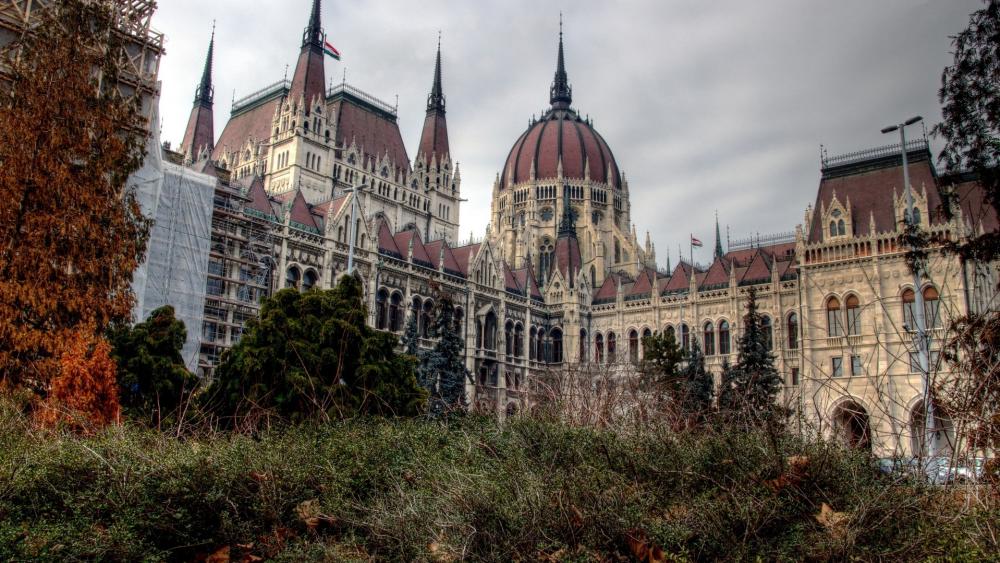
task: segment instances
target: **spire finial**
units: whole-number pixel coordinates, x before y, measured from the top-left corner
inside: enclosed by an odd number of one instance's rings
[[[715,213],[716,233],[715,251],[714,253],[716,258],[721,260],[724,255],[723,249],[721,241],[721,234],[718,216],[718,212],[717,209]]]
[[[324,34],[321,25],[321,0],[313,0],[311,13],[309,22],[303,34],[303,38],[302,47],[312,46],[321,50],[322,49]]]
[[[445,110],[445,99],[443,92],[441,74],[441,33],[439,29],[438,36],[438,41],[436,59],[432,87],[427,104],[427,112],[433,112],[437,111],[443,113]]]
[[[195,102],[210,106],[213,102],[214,98],[214,88],[212,84],[212,73],[214,53],[215,20],[213,20],[212,32],[201,81],[196,91]]]
[[[572,101],[572,91],[568,81],[568,77],[565,68],[563,41],[562,20],[562,14],[560,11],[560,21],[559,42],[557,64],[554,80],[550,90],[550,102],[554,109],[568,109]]]

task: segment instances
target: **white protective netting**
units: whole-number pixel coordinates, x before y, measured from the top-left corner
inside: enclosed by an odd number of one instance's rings
[[[144,166],[130,178],[145,216],[154,220],[147,248],[146,260],[135,272],[133,282],[136,304],[133,314],[135,322],[145,320],[152,311],[164,305],[173,305],[177,319],[183,321],[188,332],[182,353],[186,367],[194,373],[197,369],[204,310],[213,202],[216,178],[162,160],[157,120],[155,114]]]

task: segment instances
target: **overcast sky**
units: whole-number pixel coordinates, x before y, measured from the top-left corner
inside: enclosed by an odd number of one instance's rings
[[[674,262],[690,232],[707,243],[694,259],[709,262],[717,209],[725,238],[728,224],[733,237],[792,231],[814,199],[820,172],[820,144],[833,156],[899,140],[878,133],[882,126],[919,114],[932,124],[941,118],[937,94],[942,69],[951,62],[949,37],[964,28],[981,0],[657,0],[550,2],[546,0],[381,0],[368,2],[325,0],[322,21],[330,41],[343,53],[342,62],[327,59],[327,78],[339,81],[346,67],[348,82],[392,104],[399,95],[400,127],[411,159],[415,153],[431,81],[438,29],[442,32],[444,85],[452,156],[461,163],[464,203],[461,211],[462,237],[485,232],[493,180],[530,117],[546,109],[556,56],[559,10],[564,12],[567,68],[577,110],[590,115],[630,182],[633,220],[642,241],[647,230],[651,233],[661,267],[669,250]],[[167,35],[166,54],[161,63],[163,139],[179,144],[201,72],[213,19],[217,20],[215,63],[215,128],[217,138],[226,123],[234,92],[238,98],[281,79],[288,64],[293,69],[312,0],[161,0],[153,25]]]

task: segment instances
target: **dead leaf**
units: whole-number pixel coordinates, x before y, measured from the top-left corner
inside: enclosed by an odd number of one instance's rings
[[[822,503],[820,513],[815,516],[816,520],[832,535],[838,537],[842,536],[846,531],[847,514],[843,512],[836,512],[827,503]]]
[[[230,563],[230,556],[231,548],[227,545],[217,550],[211,554],[205,559],[205,563]]]

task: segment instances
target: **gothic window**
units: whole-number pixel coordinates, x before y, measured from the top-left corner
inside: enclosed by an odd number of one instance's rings
[[[596,268],[592,265],[590,268],[590,278],[592,287],[597,287],[596,272]]]
[[[303,279],[303,291],[307,291],[315,286],[318,280],[316,272],[310,269],[311,270],[307,270]]]
[[[402,331],[403,309],[401,305],[402,301],[402,295],[398,292],[394,292],[390,298],[389,311],[389,329],[394,332]]]
[[[604,340],[602,335],[599,332],[595,337],[595,362],[599,364],[603,363],[604,359]]]
[[[387,319],[388,315],[387,307],[388,293],[385,289],[381,289],[377,294],[376,301],[376,329],[381,330],[385,330],[388,325]]]
[[[771,351],[773,350],[773,329],[771,317],[764,315],[761,319],[761,328],[764,335],[765,344],[766,350]]]
[[[505,325],[504,333],[505,345],[505,354],[509,357],[513,357],[514,348],[513,335],[514,329],[512,321],[508,320]]]
[[[913,224],[918,226],[921,222],[921,213],[919,208],[914,208],[913,211]]]
[[[827,301],[826,306],[827,314],[828,336],[832,337],[843,336],[843,328],[840,319],[840,312],[841,306],[839,300],[835,297],[830,297]]]
[[[689,328],[687,324],[681,324],[680,330],[681,332],[681,348],[686,351],[690,350],[690,332]]]
[[[429,299],[423,302],[419,323],[419,332],[422,338],[429,338],[431,330],[431,315],[433,307],[433,302]]]
[[[673,326],[669,325],[664,328],[664,334],[673,337],[676,343],[676,332]]]
[[[704,353],[707,357],[715,354],[715,342],[714,325],[711,321],[705,323],[703,330]]]
[[[621,261],[622,255],[620,243],[618,239],[615,239],[614,244],[614,263],[620,263]]]
[[[537,360],[540,362],[549,362],[549,356],[546,349],[545,344],[544,336],[545,336],[543,328],[539,328],[538,332],[536,336],[536,350]]]
[[[861,322],[861,313],[859,300],[856,295],[851,294],[847,297],[845,302],[846,310],[847,332],[848,335],[856,335],[860,334]]]
[[[286,276],[286,288],[294,288],[298,289],[301,276],[301,274],[298,268],[294,266],[287,269]]]
[[[793,312],[787,318],[786,326],[788,349],[793,350],[798,349],[798,321],[797,314]]]
[[[837,227],[838,235],[842,236],[846,234],[845,222],[843,219],[839,219],[837,223]]]
[[[562,331],[556,327],[550,332],[551,346],[551,359],[552,363],[561,364],[563,361],[562,338]]]
[[[923,293],[925,314],[925,325],[928,329],[940,327],[940,304],[938,291],[933,286],[929,286],[924,289]]]
[[[903,308],[903,319],[904,329],[910,331],[916,331],[915,318],[915,294],[913,290],[908,288],[902,292],[901,297]]]
[[[529,334],[529,360],[534,361],[537,359],[537,345],[536,347],[537,330],[535,327],[531,327]]]
[[[484,336],[484,348],[488,350],[496,350],[497,322],[497,318],[494,312],[490,310],[485,317]]]
[[[727,355],[731,353],[731,346],[730,325],[727,320],[722,320],[719,324],[718,336],[719,342],[719,353],[723,355]]]
[[[595,211],[596,212],[592,212],[592,223],[595,225],[599,224],[601,219],[601,215],[600,213]]]
[[[579,342],[579,363],[587,363],[588,360],[586,352],[587,334],[585,329],[581,329],[580,333]]]
[[[514,332],[514,336],[513,353],[514,357],[519,358],[523,357],[523,344],[524,332],[523,327],[519,322],[515,327]]]
[[[609,332],[607,339],[607,348],[608,362],[613,364],[616,360],[616,334],[613,332]]]
[[[639,359],[639,341],[638,332],[634,329],[629,332],[628,338],[629,354],[630,363],[637,364]]]
[[[463,339],[464,341],[463,327],[464,315],[464,311],[459,307],[455,308],[454,316],[455,330],[462,334],[463,334]]]

